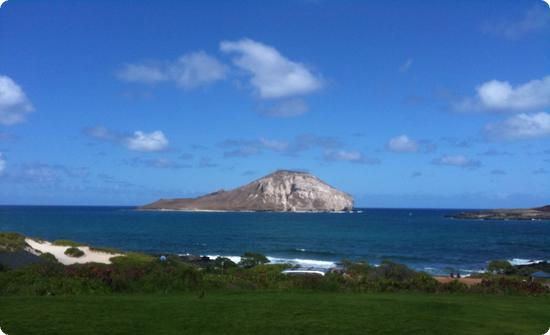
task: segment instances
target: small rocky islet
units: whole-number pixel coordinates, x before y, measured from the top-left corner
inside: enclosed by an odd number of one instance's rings
[[[462,212],[448,216],[457,219],[465,219],[488,220],[550,220],[550,204],[544,207],[521,209],[497,209],[480,211]]]
[[[329,185],[310,173],[297,171],[279,170],[242,186],[229,191],[220,190],[200,197],[194,198],[162,199],[147,205],[139,207],[139,210],[168,210],[191,211],[258,211],[281,212],[328,212],[349,211],[353,209],[354,202],[352,196]]]

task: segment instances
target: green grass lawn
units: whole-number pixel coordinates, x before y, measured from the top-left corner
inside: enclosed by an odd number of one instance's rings
[[[53,334],[57,335],[100,334],[336,334],[505,334],[541,335],[550,327],[550,297],[522,297],[516,296],[424,294],[395,293],[373,294],[329,293],[214,293],[208,292],[201,299],[198,294],[160,295],[131,295],[40,297],[0,297],[0,327],[9,335]]]

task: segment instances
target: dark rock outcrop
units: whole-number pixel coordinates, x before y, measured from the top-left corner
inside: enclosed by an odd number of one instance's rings
[[[268,175],[241,187],[228,191],[222,190],[196,198],[162,199],[150,204],[140,207],[141,210],[171,210],[194,211],[255,211],[296,212],[300,211],[311,212],[346,211],[353,209],[353,200],[351,196],[330,186],[311,174],[303,172],[281,170]]]
[[[482,211],[464,212],[452,215],[450,217],[461,219],[472,219],[495,220],[550,220],[550,205],[542,207],[529,209],[499,209]]]

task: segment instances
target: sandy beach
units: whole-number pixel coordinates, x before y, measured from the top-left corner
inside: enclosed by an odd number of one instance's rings
[[[33,249],[28,251],[36,254],[45,253],[52,253],[60,263],[67,265],[79,263],[79,264],[90,263],[100,263],[109,264],[111,263],[110,258],[123,255],[121,254],[109,253],[90,249],[88,246],[79,246],[78,248],[84,252],[84,255],[80,257],[72,257],[65,254],[66,249],[70,246],[62,246],[54,245],[47,241],[37,241],[26,237],[25,242]]]

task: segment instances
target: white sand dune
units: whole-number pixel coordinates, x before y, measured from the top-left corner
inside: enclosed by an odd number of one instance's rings
[[[111,263],[110,258],[123,255],[122,254],[110,253],[92,250],[87,246],[79,246],[78,248],[84,252],[84,255],[80,257],[72,257],[64,254],[66,250],[70,246],[60,246],[54,245],[47,241],[37,241],[26,237],[25,242],[34,250],[28,250],[36,254],[45,253],[52,253],[60,263],[67,265],[78,263],[82,264],[91,262],[109,264]],[[39,253],[35,252],[39,250]]]

